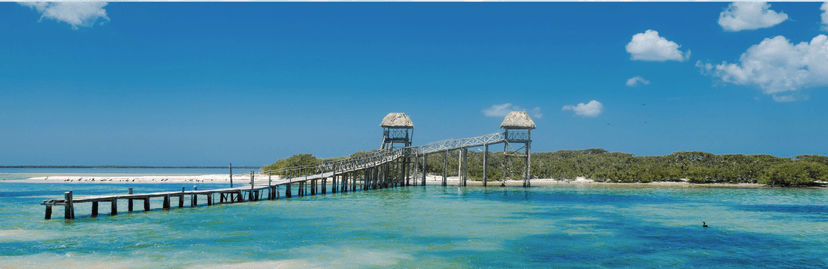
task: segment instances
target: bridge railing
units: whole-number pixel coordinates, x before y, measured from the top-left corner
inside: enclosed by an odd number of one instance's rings
[[[471,138],[458,139],[438,142],[420,146],[416,146],[392,149],[380,149],[372,151],[364,155],[356,156],[334,161],[321,161],[313,165],[284,168],[284,172],[298,170],[313,171],[317,174],[332,172],[336,173],[354,171],[372,167],[389,162],[401,157],[426,154],[457,149],[474,147],[502,142],[512,137],[507,137],[507,132],[504,131]]]
[[[438,142],[416,147],[411,147],[417,154],[426,154],[462,148],[476,147],[488,144],[503,142],[506,138],[505,132],[499,132],[497,133],[489,134],[476,137],[452,140]]]

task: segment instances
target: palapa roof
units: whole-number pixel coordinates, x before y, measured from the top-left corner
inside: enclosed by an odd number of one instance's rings
[[[380,126],[384,128],[414,128],[413,124],[409,117],[404,113],[390,113],[385,116]]]
[[[505,118],[501,124],[499,128],[510,129],[535,129],[536,125],[526,112],[511,111]]]

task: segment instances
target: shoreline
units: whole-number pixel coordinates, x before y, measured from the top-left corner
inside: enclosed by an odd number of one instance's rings
[[[228,174],[207,174],[205,175],[160,175],[128,176],[87,176],[75,175],[37,176],[19,180],[5,180],[0,182],[33,183],[111,183],[146,184],[169,183],[206,183],[229,184],[230,178]],[[773,188],[764,184],[752,183],[715,183],[697,184],[684,181],[680,182],[668,181],[656,181],[648,183],[618,183],[598,182],[580,177],[573,180],[539,179],[531,179],[532,187],[541,186],[571,185],[582,186],[631,186],[672,187],[741,188]],[[250,174],[233,174],[233,181],[238,184],[245,184],[250,182]],[[442,176],[427,175],[426,180],[426,185],[440,185],[442,181]],[[255,183],[268,183],[268,175],[261,174],[255,174]],[[508,187],[522,186],[522,180],[507,180],[504,184]],[[456,176],[447,178],[447,186],[458,186],[459,180]],[[483,186],[482,181],[467,180],[467,186]],[[489,181],[487,185],[493,187],[501,186],[502,181]],[[275,181],[282,177],[275,175],[270,178]],[[826,187],[809,187],[823,189]]]
[[[9,180],[5,182],[38,183],[124,183],[145,184],[168,183],[230,183],[230,176],[227,174],[208,174],[204,175],[164,175],[120,176],[95,175],[89,176],[74,175],[68,176],[63,175],[49,176],[37,176],[19,180]],[[233,174],[233,181],[241,184],[250,182],[250,174]],[[255,174],[255,183],[268,182],[268,176],[263,174]],[[280,176],[272,176],[271,181],[279,180]]]

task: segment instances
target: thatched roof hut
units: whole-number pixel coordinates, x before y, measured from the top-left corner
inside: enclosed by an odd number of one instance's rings
[[[413,124],[409,117],[404,113],[390,113],[386,116],[385,116],[380,126],[384,128],[414,128]]]
[[[499,128],[508,129],[535,129],[536,125],[526,112],[511,111],[505,118],[501,124]]]

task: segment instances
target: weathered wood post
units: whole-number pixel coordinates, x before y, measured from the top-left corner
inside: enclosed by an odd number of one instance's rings
[[[326,195],[327,193],[327,180],[328,178],[324,176],[324,172],[321,181],[321,194]]]
[[[415,155],[413,165],[413,174],[414,179],[411,181],[413,181],[413,185],[416,186],[418,185],[416,180],[417,178],[419,162],[419,155],[415,153]]]
[[[385,166],[384,181],[384,188],[388,188],[389,187],[389,183],[394,179],[391,177],[391,173],[393,172],[394,167],[393,167],[391,162],[386,162]]]
[[[182,187],[181,193],[178,200],[179,204],[178,203],[178,208],[183,208],[184,204],[184,199],[185,187]]]
[[[462,176],[463,154],[463,150],[461,147],[458,151],[458,186],[462,186]]]
[[[488,186],[487,185],[487,176],[488,156],[488,144],[484,144],[483,166],[483,171],[482,182],[484,187]]]
[[[287,176],[289,181],[287,185],[286,183],[286,198],[292,198],[291,190],[292,180],[293,170],[288,171],[287,169],[286,172],[285,172]]]
[[[162,209],[167,210],[171,209],[170,208],[170,196],[169,194],[165,194],[162,206]]]
[[[268,191],[269,189],[268,195],[268,199],[270,200],[274,200],[274,189],[272,185],[271,175],[271,171],[269,169],[268,171]]]
[[[255,185],[254,179],[254,175],[253,171],[250,171],[250,184],[251,186],[249,199],[250,201],[254,201],[258,199],[254,199],[254,183]],[[257,198],[256,196],[255,198]]]
[[[448,169],[447,165],[449,152],[448,150],[445,150],[444,158],[444,162],[443,177],[441,186],[447,186],[447,181]]]
[[[232,163],[229,163],[229,171],[230,187],[233,188],[233,178],[232,167]]]
[[[509,156],[507,153],[508,145],[508,141],[506,142],[504,142],[504,149],[503,154],[504,152],[503,171],[503,177],[501,183],[501,187],[505,187],[506,186],[505,183],[507,175],[507,165],[509,160]],[[509,137],[507,136],[506,136],[507,138]]]
[[[70,190],[69,192],[65,192],[65,208],[64,212],[65,216],[65,219],[74,219],[73,197],[73,191]]]
[[[213,193],[208,193],[207,196],[207,204],[208,206],[212,206],[213,205],[212,201],[213,195]]]
[[[113,216],[118,215],[117,202],[117,198],[113,198],[111,201],[111,216]]]
[[[531,159],[530,155],[531,153],[530,149],[531,143],[531,130],[527,130],[527,141],[525,144],[526,166],[525,165],[524,176],[525,180],[524,183],[524,187],[531,187],[531,176],[530,172],[531,166]]]
[[[410,174],[412,169],[410,168],[411,162],[410,157],[408,157],[408,153],[410,153],[410,149],[408,149],[407,152],[406,157],[404,160],[404,164],[403,169],[405,177],[405,186],[411,186],[411,176]]]
[[[467,148],[463,148],[462,150],[463,156],[463,171],[462,182],[462,186],[467,186],[468,174],[468,150]]]
[[[149,211],[150,209],[150,198],[148,195],[144,200],[144,211]]]
[[[426,186],[426,181],[427,171],[427,154],[424,154],[423,157],[422,173],[421,186]]]
[[[97,217],[99,212],[99,202],[97,201],[93,201],[92,204],[92,210],[91,217]]]
[[[133,212],[133,200],[134,199],[130,198],[128,200],[128,211],[129,213]],[[128,192],[130,195],[133,194],[133,188],[129,188]]]
[[[332,171],[332,194],[338,192],[338,188],[337,188],[339,184],[338,183],[336,174],[337,170],[337,168],[334,164]]]
[[[46,220],[50,220],[51,219],[52,211],[52,205],[48,204],[50,205],[46,205],[45,214],[45,218]]]
[[[348,189],[348,185],[350,180],[351,180],[350,173],[348,172],[346,172],[342,174],[343,180],[342,187],[340,193],[347,193]]]
[[[379,182],[380,168],[382,166],[374,166],[376,167],[372,168],[372,177],[371,188],[372,190],[376,190],[379,186]]]
[[[368,189],[370,178],[370,170],[369,168],[365,168],[364,170],[363,168],[363,182],[362,189],[363,191],[367,191]]]
[[[193,188],[193,192],[191,196],[191,207],[196,207],[197,205],[197,194],[194,192],[197,191],[197,186],[194,186]]]
[[[305,180],[300,182],[299,183],[299,196],[302,197],[303,197],[307,195],[307,191],[306,186],[307,179],[305,176]],[[300,175],[303,175],[307,172],[303,169],[301,170],[300,171]]]

